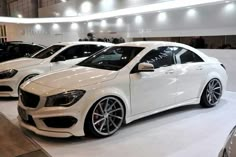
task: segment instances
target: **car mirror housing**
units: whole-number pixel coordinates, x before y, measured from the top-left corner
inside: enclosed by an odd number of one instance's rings
[[[138,72],[154,72],[154,68],[153,64],[147,63],[139,63],[138,66]]]

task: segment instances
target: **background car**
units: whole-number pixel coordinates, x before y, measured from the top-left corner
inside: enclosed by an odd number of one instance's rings
[[[235,157],[236,155],[236,125],[229,134],[226,142],[218,157]]]
[[[10,42],[2,43],[0,46],[0,62],[4,62],[5,61],[14,59],[24,57],[29,57],[36,53],[37,52],[47,47],[44,47],[46,46],[30,43],[26,43],[19,41],[14,41]]]
[[[98,51],[114,44],[99,42],[70,42],[68,43],[59,43],[51,46],[37,53],[31,57],[17,59],[6,62],[0,63],[0,96],[3,97],[10,97],[8,96],[17,97],[18,95],[18,90],[20,85],[27,80],[37,75],[42,74],[48,72],[71,67],[76,64]]]
[[[25,83],[21,86],[19,104],[18,102],[19,120],[21,126],[38,134],[46,136],[57,137],[82,136],[86,134],[90,134],[99,137],[106,137],[112,135],[120,128],[123,123],[129,123],[140,118],[173,108],[186,105],[200,104],[204,107],[213,107],[219,102],[227,81],[227,76],[225,68],[217,59],[209,57],[203,53],[189,46],[181,44],[168,42],[136,42],[132,43],[127,43],[114,46],[95,54],[78,64],[78,67],[73,68],[51,73],[34,78],[29,82]]]

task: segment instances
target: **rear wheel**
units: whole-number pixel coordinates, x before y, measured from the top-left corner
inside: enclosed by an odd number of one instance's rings
[[[112,97],[105,97],[96,102],[90,110],[86,118],[85,126],[86,132],[94,136],[99,137],[106,137],[111,135],[115,133],[121,126],[124,120],[125,110],[124,112],[124,107],[122,103],[118,98]]]
[[[205,88],[201,98],[201,105],[204,107],[212,107],[219,103],[220,99],[222,95],[222,85],[220,81],[221,80],[215,79],[211,79],[213,80],[210,80]]]

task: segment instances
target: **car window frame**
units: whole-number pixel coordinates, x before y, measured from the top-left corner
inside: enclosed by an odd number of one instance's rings
[[[181,58],[178,60],[180,61],[178,61],[176,53],[173,53],[174,55],[175,60],[176,64],[182,64],[182,65],[192,63],[200,63],[204,62],[204,59],[196,53],[193,51],[187,48],[178,46],[172,46],[175,47],[183,49],[181,50],[186,50],[185,54],[187,52],[191,52],[193,54],[202,61],[198,62],[200,61],[194,61],[195,62],[191,61],[183,63],[182,63]],[[195,60],[195,58],[193,59]]]
[[[141,58],[139,63],[143,63],[142,60],[150,53],[154,50],[156,50],[160,48],[168,48],[172,46],[160,46],[155,49],[152,49],[148,52]],[[170,65],[157,67],[157,68],[154,67],[154,69],[157,69],[164,67],[168,67],[176,64],[175,61],[173,52],[171,50],[171,55],[173,63]]]
[[[141,63],[145,63],[141,61],[143,60],[142,59],[146,56],[148,55],[148,52],[149,54],[152,50],[156,49],[154,48],[150,49],[145,55],[144,53],[144,57],[143,55],[139,61],[138,63],[137,61],[137,65],[136,63],[130,72],[130,74],[133,74],[138,72],[138,65]],[[172,54],[173,64],[169,66],[177,65],[176,64],[175,57],[172,51]],[[159,46],[155,48],[157,49],[160,48],[165,47],[169,48],[167,47],[173,47],[171,46]],[[154,70],[165,67],[170,67],[168,66],[160,66],[162,67],[154,68]]]
[[[68,47],[57,54],[51,59],[51,61],[52,63],[54,59],[59,56],[66,51],[68,51],[68,50],[73,48],[76,47],[82,46],[87,46],[85,45],[75,45]],[[78,58],[73,58],[76,59],[83,58],[85,57],[80,57]],[[65,61],[71,60],[73,59],[65,59]],[[88,47],[86,47],[86,48],[87,48]]]

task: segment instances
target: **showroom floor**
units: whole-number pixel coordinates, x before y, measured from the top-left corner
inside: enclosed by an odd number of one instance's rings
[[[115,157],[128,156],[142,157],[146,156],[151,157],[197,157],[201,156],[208,157],[216,157],[224,143],[227,136],[236,123],[235,115],[236,115],[236,92],[226,92],[223,97],[220,103],[216,108],[204,109],[196,105],[184,107],[176,109],[139,120],[123,127],[118,133],[111,137],[104,139],[80,138],[59,139],[42,137],[29,132],[24,132],[32,138],[51,155],[54,157],[73,157],[77,156],[90,157],[106,157],[111,156]],[[12,122],[17,125],[17,113],[16,109],[17,101],[13,99],[0,99],[0,110]]]

